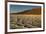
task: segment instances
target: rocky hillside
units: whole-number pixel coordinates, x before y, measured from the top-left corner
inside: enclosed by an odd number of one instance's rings
[[[41,14],[41,8],[35,8],[31,10],[27,10],[17,13],[11,13],[14,14]]]

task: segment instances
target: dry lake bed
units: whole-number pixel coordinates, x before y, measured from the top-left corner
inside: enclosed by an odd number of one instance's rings
[[[10,29],[18,29],[29,28],[40,28],[41,26],[41,15],[22,15],[10,14]]]

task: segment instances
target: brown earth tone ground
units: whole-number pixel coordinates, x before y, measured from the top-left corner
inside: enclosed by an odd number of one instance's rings
[[[10,29],[17,29],[28,28],[40,28],[41,26],[41,15],[11,15],[10,18]]]

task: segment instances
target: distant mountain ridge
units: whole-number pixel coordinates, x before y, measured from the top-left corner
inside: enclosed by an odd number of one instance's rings
[[[31,10],[27,10],[17,13],[10,13],[13,14],[41,14],[41,8],[35,8]]]

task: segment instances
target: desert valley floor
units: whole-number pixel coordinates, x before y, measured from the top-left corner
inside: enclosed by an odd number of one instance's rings
[[[29,28],[40,28],[41,26],[41,15],[19,15],[11,14],[10,17],[10,29],[18,29]]]

